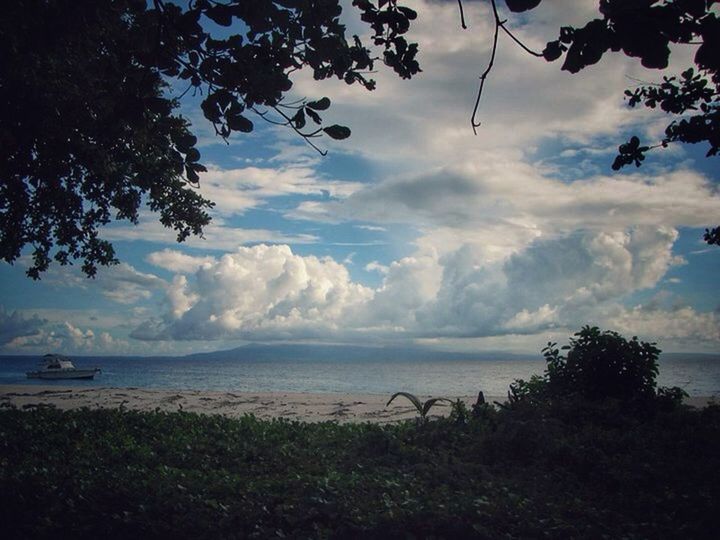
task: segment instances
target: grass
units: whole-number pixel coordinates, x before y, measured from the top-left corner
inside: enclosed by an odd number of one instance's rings
[[[712,406],[701,411],[684,408],[629,415],[612,403],[600,405],[576,403],[562,407],[521,406],[499,411],[488,406],[421,424],[411,421],[393,425],[310,423],[283,420],[263,421],[248,415],[238,420],[188,413],[138,412],[123,410],[7,410],[0,412],[0,518],[4,538],[123,538],[142,537],[204,538],[351,538],[355,537],[440,538],[720,538],[716,515],[720,492],[716,476],[720,466],[720,407]]]

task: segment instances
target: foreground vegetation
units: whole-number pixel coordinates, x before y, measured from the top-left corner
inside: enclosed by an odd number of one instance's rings
[[[716,516],[720,490],[720,406],[713,405],[699,411],[680,405],[678,391],[655,391],[654,382],[633,367],[655,368],[656,348],[612,334],[584,328],[564,358],[554,346],[547,348],[548,370],[544,377],[514,384],[509,403],[496,407],[480,403],[469,410],[457,402],[450,418],[412,421],[389,425],[262,421],[250,416],[238,420],[189,413],[139,412],[119,409],[62,411],[43,407],[23,411],[11,409],[0,412],[0,520],[5,538],[75,537],[84,538],[170,537],[179,538],[357,537],[444,538],[720,538]],[[626,379],[594,373],[609,391],[618,383],[623,392],[597,392],[597,384],[569,394],[563,384],[584,385],[579,375],[597,350],[612,350],[620,372],[632,373],[645,392],[626,392]]]
[[[515,408],[496,412],[487,407],[477,417],[460,415],[419,424],[411,422],[391,426],[318,424],[175,413],[98,410],[61,411],[45,408],[27,411],[11,410],[0,413],[0,519],[6,539],[67,536],[127,538],[133,535],[209,538],[292,536],[296,537],[415,536],[499,538],[503,537],[718,538],[716,513],[720,492],[716,476],[720,466],[720,409],[659,411],[639,419],[620,414],[613,404],[598,407]]]

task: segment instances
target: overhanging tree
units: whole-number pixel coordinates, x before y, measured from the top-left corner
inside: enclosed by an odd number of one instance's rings
[[[624,91],[630,107],[641,105],[652,109],[659,108],[673,117],[660,141],[644,145],[636,135],[620,146],[612,167],[615,171],[632,164],[640,167],[648,151],[675,143],[705,143],[708,147],[706,157],[716,157],[720,148],[720,19],[714,6],[719,0],[599,0],[599,17],[578,28],[562,27],[556,40],[549,42],[542,52],[532,52],[512,34],[499,13],[497,0],[488,0],[496,22],[492,53],[488,67],[482,75],[475,108],[471,119],[473,130],[479,126],[476,117],[484,83],[492,67],[501,31],[530,53],[552,62],[563,58],[562,70],[575,74],[599,62],[606,53],[621,53],[639,59],[643,67],[665,71],[668,67],[672,45],[685,45],[695,47],[693,63],[679,74],[667,74],[657,83],[641,83],[638,87]],[[539,6],[543,0],[505,0],[508,10],[515,12],[529,11]],[[720,245],[720,227],[706,230],[704,239],[707,243]],[[462,0],[458,0],[463,27],[466,27],[462,10]]]
[[[253,118],[287,126],[316,148],[314,139],[323,135],[342,140],[351,134],[346,126],[324,126],[320,114],[331,105],[327,98],[288,103],[284,98],[292,86],[291,73],[303,68],[311,69],[316,81],[334,77],[373,90],[375,82],[366,77],[379,59],[405,79],[421,70],[416,60],[417,48],[403,37],[417,13],[393,0],[353,0],[353,4],[371,30],[372,48],[367,48],[356,36],[346,37],[339,0],[190,0],[182,6],[160,0],[15,0],[2,6],[0,21],[0,258],[12,264],[29,245],[34,259],[27,273],[37,279],[53,259],[63,265],[81,259],[84,273],[94,276],[97,265],[116,262],[112,245],[98,236],[101,227],[116,218],[136,222],[143,199],[165,226],[176,229],[178,241],[203,233],[212,203],[195,191],[203,166],[188,122],[178,113],[179,101],[169,92],[170,84],[203,94],[202,111],[220,137],[253,131]],[[630,106],[659,107],[674,117],[661,141],[645,146],[636,136],[621,146],[613,168],[642,163],[648,150],[674,142],[709,143],[708,157],[717,155],[720,139],[718,121],[720,21],[712,9],[717,0],[600,0],[599,17],[580,28],[562,27],[558,39],[549,43],[540,55],[550,62],[565,57],[562,69],[575,73],[599,61],[609,51],[639,58],[646,67],[666,69],[672,43],[697,47],[693,66],[656,84],[647,84],[626,92]],[[489,1],[495,16],[494,53],[501,30],[522,46],[500,17],[496,0]],[[538,6],[542,0],[505,0],[510,11],[528,11]],[[706,231],[706,242],[720,244],[720,227]],[[492,66],[492,60],[481,80],[481,88]]]
[[[81,259],[83,272],[92,277],[100,265],[116,262],[113,246],[99,236],[100,228],[115,219],[137,222],[143,200],[182,241],[192,234],[201,235],[213,203],[197,193],[198,173],[205,170],[189,122],[178,113],[179,101],[170,91],[171,86],[203,94],[202,111],[220,137],[252,131],[257,118],[288,127],[319,151],[312,140],[323,135],[342,140],[350,135],[348,127],[323,124],[321,114],[332,104],[325,98],[288,103],[284,98],[292,86],[291,73],[307,67],[317,81],[334,77],[372,90],[376,84],[367,75],[379,59],[405,79],[421,70],[415,58],[417,47],[403,39],[416,12],[391,0],[381,0],[377,6],[366,0],[353,1],[372,33],[372,48],[365,47],[357,36],[347,37],[338,0],[190,0],[182,6],[160,0],[13,0],[0,7],[0,258],[12,264],[29,245],[34,259],[27,273],[37,279],[53,260],[63,265]]]

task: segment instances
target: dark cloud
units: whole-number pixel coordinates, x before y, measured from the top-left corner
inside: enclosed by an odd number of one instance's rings
[[[0,345],[5,345],[11,342],[18,337],[26,337],[38,335],[42,327],[46,324],[46,320],[40,318],[35,315],[29,318],[24,317],[20,312],[14,311],[11,313],[7,312],[3,306],[0,306]]]

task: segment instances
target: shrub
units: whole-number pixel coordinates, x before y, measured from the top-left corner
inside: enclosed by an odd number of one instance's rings
[[[665,410],[671,410],[682,404],[684,398],[688,397],[688,394],[680,387],[675,386],[673,387],[659,387],[656,393],[658,405]]]
[[[628,341],[615,331],[602,331],[596,327],[585,326],[570,341],[570,345],[561,348],[568,351],[566,356],[561,355],[556,343],[549,343],[543,352],[547,362],[546,377],[551,395],[570,395],[575,394],[580,397],[594,400],[608,398],[627,400],[639,398],[654,397],[658,368],[657,361],[660,351],[653,343],[641,342],[635,337]]]
[[[457,425],[464,425],[468,423],[470,419],[470,412],[464,402],[460,399],[456,399],[456,400],[452,402],[452,407],[450,415],[450,420]]]
[[[547,363],[546,370],[542,376],[535,375],[528,381],[520,379],[511,384],[508,396],[511,406],[520,403],[534,405],[567,398],[595,401],[611,399],[626,403],[630,401],[649,402],[657,398],[659,403],[672,407],[681,403],[685,393],[679,388],[656,390],[657,362],[660,351],[655,344],[639,341],[637,337],[627,340],[615,331],[602,331],[596,327],[585,326],[570,339],[570,344],[559,348],[556,343],[550,342],[542,351]]]
[[[548,384],[546,376],[532,375],[529,381],[518,379],[509,385],[508,400],[510,404],[524,403],[533,404],[538,404],[547,400],[549,396],[548,391]]]

